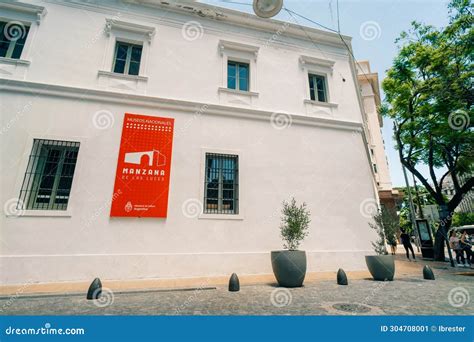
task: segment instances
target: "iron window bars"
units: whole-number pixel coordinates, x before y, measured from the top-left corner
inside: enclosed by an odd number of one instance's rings
[[[18,209],[37,210],[66,210],[68,204],[80,143],[78,142],[38,139],[34,139],[33,145],[28,164],[20,192],[18,205]]]
[[[238,156],[224,154],[206,153],[205,187],[204,202],[204,213],[209,214],[238,214]]]

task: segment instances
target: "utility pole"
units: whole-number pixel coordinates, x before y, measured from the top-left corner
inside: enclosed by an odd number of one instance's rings
[[[406,170],[403,164],[402,163],[402,168],[405,180],[406,186],[408,193],[410,212],[411,221],[412,225],[412,228],[415,233],[416,238],[415,240],[418,253],[420,250],[420,242],[421,240],[419,236],[419,233],[416,228],[416,219],[414,206],[412,197],[411,193],[411,189],[409,184],[407,175]]]

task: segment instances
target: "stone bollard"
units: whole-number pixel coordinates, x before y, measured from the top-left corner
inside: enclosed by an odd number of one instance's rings
[[[337,273],[337,284],[340,285],[348,285],[348,280],[346,274],[343,269],[340,268]]]
[[[87,294],[87,298],[88,300],[97,299],[100,297],[102,290],[102,286],[101,282],[99,278],[95,278],[91,284],[88,290]]]
[[[229,285],[228,290],[232,292],[237,292],[240,290],[240,286],[239,279],[236,273],[233,273],[230,278],[229,281]]]
[[[431,268],[427,265],[425,265],[423,269],[423,278],[427,280],[435,280],[435,277],[433,272]]]

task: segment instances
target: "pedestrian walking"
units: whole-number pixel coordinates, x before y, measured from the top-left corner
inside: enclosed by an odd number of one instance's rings
[[[417,261],[416,260],[413,247],[411,243],[409,233],[408,235],[404,229],[401,229],[401,233],[400,238],[403,245],[406,251],[406,255],[409,261],[410,261],[409,251],[411,251],[413,258],[414,261]]]
[[[450,234],[449,242],[450,248],[454,250],[456,255],[456,258],[457,266],[461,266],[465,267],[465,262],[464,253],[461,247],[459,238],[456,234],[456,230],[452,230]],[[461,265],[460,261],[461,262],[463,263]]]
[[[470,267],[472,267],[473,261],[474,256],[473,255],[471,242],[467,233],[467,231],[463,231],[460,241],[460,247],[462,250],[463,255],[465,252],[467,261]]]

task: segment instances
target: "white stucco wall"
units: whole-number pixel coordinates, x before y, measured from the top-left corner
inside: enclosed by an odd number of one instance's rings
[[[81,142],[68,211],[70,216],[9,216],[4,212],[1,218],[1,283],[11,284],[33,281],[41,282],[85,280],[98,276],[104,279],[166,278],[214,275],[271,273],[270,251],[282,248],[278,227],[282,201],[294,195],[297,201],[306,201],[312,213],[311,233],[301,247],[308,252],[308,271],[364,269],[364,256],[371,253],[371,240],[375,238],[361,204],[375,200],[372,174],[361,129],[362,116],[358,100],[353,70],[343,46],[321,44],[319,50],[303,39],[282,35],[270,44],[265,42],[274,33],[231,26],[225,22],[150,8],[130,8],[119,20],[138,23],[157,29],[149,47],[146,76],[148,80],[135,89],[122,89],[102,83],[98,71],[103,69],[105,50],[110,38],[103,31],[106,18],[114,17],[115,10],[92,5],[81,7],[35,2],[46,7],[47,11],[28,46],[30,66],[16,66],[11,74],[0,74],[2,128],[1,141],[1,202],[5,203],[18,196],[34,138],[68,139]],[[113,218],[109,217],[124,112],[175,118],[175,130],[167,219]],[[190,200],[202,201],[202,155],[204,150],[221,150],[239,154],[240,172],[240,219],[202,219],[183,212],[183,204]],[[218,48],[220,39],[260,47],[255,64],[257,98],[219,92],[223,78],[223,60]],[[331,107],[304,104],[308,71],[298,62],[301,54],[334,61],[332,73],[328,74]],[[204,30],[201,38],[191,42],[182,37],[182,25],[191,20],[200,22]],[[104,110],[112,113],[114,124],[102,131],[94,126],[94,114]],[[286,112],[292,123],[288,128],[277,129],[271,119],[272,112]],[[0,62],[0,69],[9,70],[9,65]],[[204,103],[208,108],[196,114]]]

